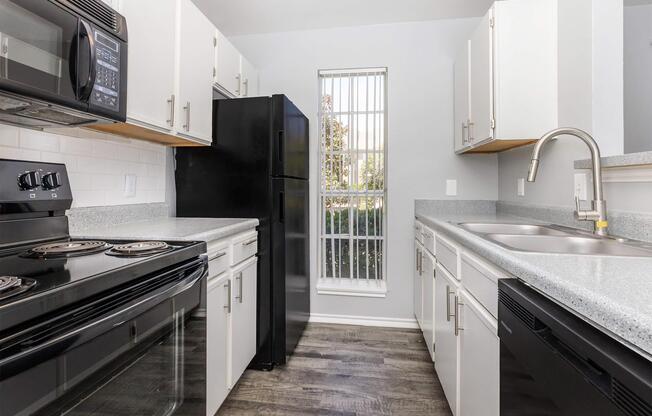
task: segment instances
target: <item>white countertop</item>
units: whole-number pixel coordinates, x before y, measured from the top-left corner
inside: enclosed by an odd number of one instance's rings
[[[77,231],[73,237],[80,238],[103,239],[123,239],[156,240],[201,241],[208,242],[230,236],[256,227],[260,222],[256,219],[195,218],[185,218],[163,217],[150,220],[140,221],[116,225],[110,225],[85,229]]]

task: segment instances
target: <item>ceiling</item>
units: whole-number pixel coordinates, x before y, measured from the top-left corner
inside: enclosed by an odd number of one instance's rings
[[[379,24],[481,16],[488,10],[493,0],[193,0],[223,33],[228,36],[262,33],[266,33]]]

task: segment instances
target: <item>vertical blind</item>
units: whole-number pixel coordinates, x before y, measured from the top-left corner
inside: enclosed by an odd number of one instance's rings
[[[384,67],[371,69],[319,71],[320,105],[319,119],[320,137],[320,274],[322,278],[378,280],[384,280],[386,244],[385,234],[386,202],[386,125],[387,121],[386,94],[387,71]]]

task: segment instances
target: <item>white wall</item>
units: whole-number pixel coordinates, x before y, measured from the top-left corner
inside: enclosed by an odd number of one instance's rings
[[[652,4],[629,7],[625,7],[624,16],[624,22],[625,98],[625,153],[631,153],[652,150],[652,95]]]
[[[311,236],[312,313],[383,317],[405,319],[413,318],[412,290],[413,228],[414,198],[445,198],[445,179],[458,179],[460,199],[495,199],[497,195],[497,156],[456,157],[453,150],[453,55],[479,20],[473,19],[452,20],[358,27],[233,37],[232,41],[260,70],[261,94],[285,93],[310,118],[311,127]],[[388,293],[385,299],[317,295],[315,289],[318,272],[317,264],[318,174],[318,144],[317,125],[318,69],[369,67],[388,66],[388,272]]]
[[[69,131],[65,134],[76,134],[81,137],[72,137],[0,125],[0,158],[65,163],[69,174],[74,201],[72,207],[85,207],[160,202],[166,202],[166,148],[160,145],[81,130],[75,132]],[[132,197],[124,197],[125,174],[136,175],[136,194]]]

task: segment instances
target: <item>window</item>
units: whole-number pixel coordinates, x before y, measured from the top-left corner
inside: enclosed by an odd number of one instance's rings
[[[332,70],[319,72],[320,98],[319,129],[320,128],[320,281],[318,287],[319,293],[344,292],[352,294],[384,296],[385,288],[386,229],[386,125],[387,121],[386,94],[387,70],[382,68],[355,70]]]

